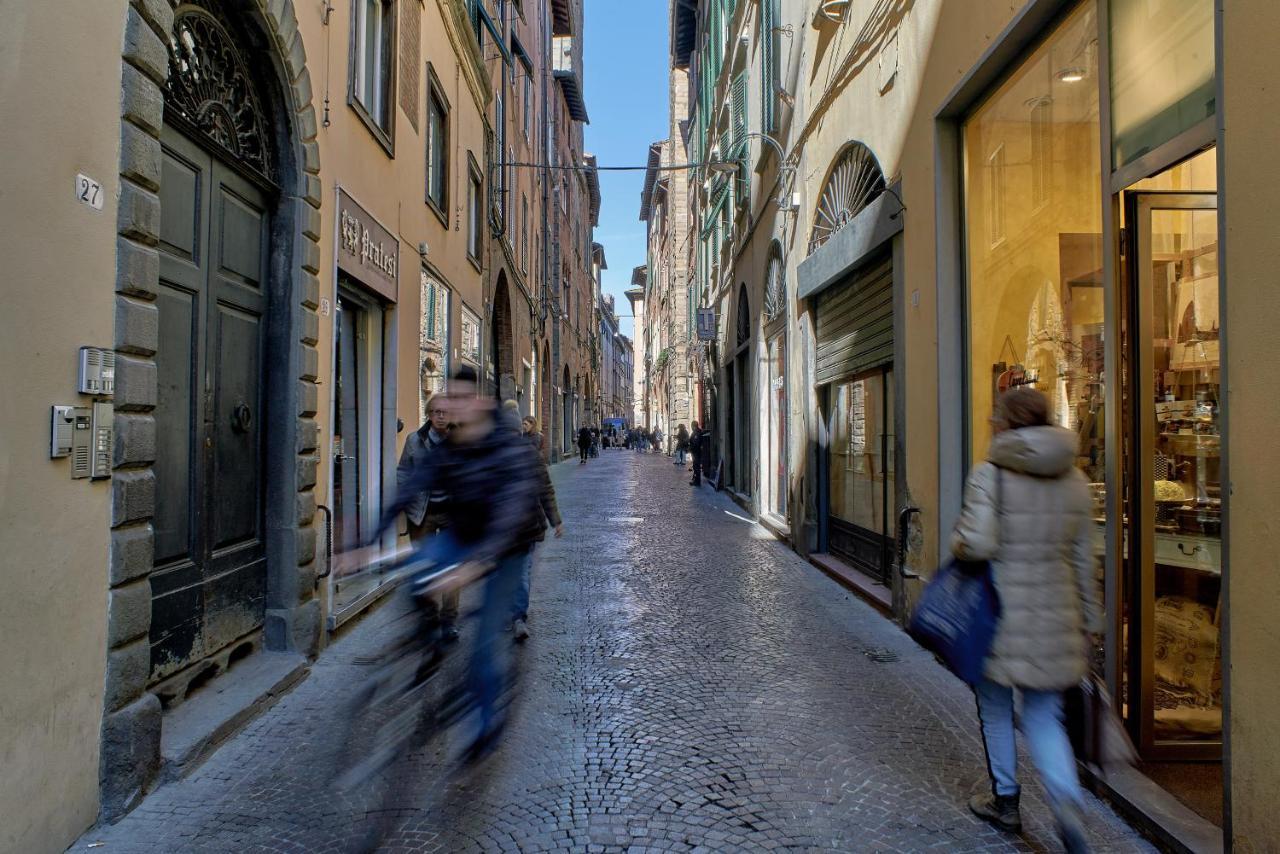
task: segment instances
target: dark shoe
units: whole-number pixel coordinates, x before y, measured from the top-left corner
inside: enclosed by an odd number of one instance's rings
[[[701,481],[696,479],[694,480],[689,481],[690,485],[695,486],[699,486],[701,485]]]
[[[441,639],[444,644],[451,644],[457,642],[459,638],[459,630],[454,625],[449,625],[442,628],[441,633]]]
[[[990,793],[980,793],[970,798],[969,807],[974,814],[1008,833],[1020,833],[1022,829],[1019,807],[1019,795],[1001,796]]]

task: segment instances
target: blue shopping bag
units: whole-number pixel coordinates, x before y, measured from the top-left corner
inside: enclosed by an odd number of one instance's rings
[[[954,674],[971,686],[983,677],[985,661],[991,650],[1000,616],[1000,605],[989,562],[964,562],[951,560],[939,569],[925,589],[908,625],[908,631],[918,643],[937,654]]]

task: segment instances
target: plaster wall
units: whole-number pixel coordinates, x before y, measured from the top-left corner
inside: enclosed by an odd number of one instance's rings
[[[49,459],[51,404],[89,405],[91,398],[76,393],[76,352],[81,345],[112,346],[114,334],[114,279],[120,133],[120,56],[126,1],[112,0],[90,4],[5,2],[0,7],[0,142],[0,231],[4,236],[6,267],[0,290],[7,308],[0,357],[9,368],[3,382],[5,405],[0,415],[0,570],[5,592],[0,604],[0,728],[0,852],[62,851],[97,817],[99,748],[107,638],[106,574],[110,520],[111,481],[71,480],[69,459]],[[102,181],[102,210],[85,207],[72,192],[77,172]]]
[[[397,72],[394,91],[394,154],[389,154],[348,102],[349,61],[352,19],[349,6],[337,3],[325,27],[320,4],[298,4],[299,27],[311,56],[317,107],[329,96],[328,127],[321,112],[318,136],[321,170],[320,296],[330,304],[329,314],[321,313],[318,349],[322,399],[317,417],[320,430],[317,494],[324,504],[331,489],[334,337],[336,204],[336,188],[340,187],[400,240],[398,298],[388,315],[396,331],[386,339],[396,345],[394,396],[383,402],[406,426],[390,443],[384,467],[393,470],[407,432],[419,426],[419,338],[422,308],[419,271],[424,270],[452,291],[449,322],[451,365],[456,364],[463,302],[484,319],[484,296],[481,266],[467,257],[468,160],[471,156],[484,175],[484,111],[491,93],[478,65],[461,45],[472,36],[467,22],[454,16],[458,0],[403,0],[419,6],[417,35],[408,31],[414,17],[401,8],[397,28]],[[442,215],[425,201],[428,64],[448,103],[448,210]],[[399,94],[410,83],[406,71],[417,66],[416,118],[412,121]],[[424,261],[418,254],[418,245],[424,241],[430,249]],[[417,38],[417,60],[404,63]]]
[[[902,179],[901,195],[906,203],[900,311],[904,313],[906,339],[899,348],[905,354],[907,478],[910,502],[921,509],[921,527],[911,545],[909,560],[917,570],[929,571],[939,563],[941,547],[949,532],[940,529],[938,439],[943,428],[939,411],[938,294],[964,288],[963,278],[939,277],[938,258],[939,234],[938,183],[958,181],[960,175],[938,174],[940,143],[936,114],[953,88],[976,63],[1023,5],[1010,1],[976,4],[918,3],[910,18],[923,17],[907,30],[901,48],[902,71],[914,82],[903,106],[906,113],[895,164],[885,171]],[[959,432],[962,424],[948,420],[944,429]]]
[[[799,200],[796,212],[780,213],[767,199],[777,191],[776,173],[756,142],[753,154],[751,220],[739,222],[740,238],[731,273],[718,281],[723,331],[731,327],[738,284],[746,283],[754,321],[759,319],[770,242],[777,238],[783,246],[789,291],[794,296],[798,265],[806,256],[820,198],[833,164],[847,142],[860,141],[873,152],[889,184],[901,180],[905,225],[895,257],[896,309],[903,319],[895,369],[904,387],[904,442],[907,491],[897,501],[922,508],[908,560],[918,570],[937,565],[940,541],[939,484],[938,294],[964,287],[962,278],[938,280],[937,181],[958,181],[959,175],[938,175],[940,143],[936,114],[951,91],[1024,5],[1020,0],[948,5],[936,0],[854,0],[843,24],[814,24],[800,4],[782,3],[783,25],[790,24],[792,35],[779,39],[780,81],[795,103],[782,107],[776,137],[785,151],[798,153],[794,190]],[[817,490],[812,471],[821,425],[818,393],[812,382],[814,319],[810,304],[792,300],[788,325],[789,448],[793,524],[813,525]],[[758,15],[738,14],[732,32],[750,36],[749,46],[727,63],[718,86],[723,93],[730,77],[747,68],[749,129],[758,130],[760,111]],[[764,392],[763,334],[755,329],[757,354],[754,388]],[[764,455],[757,452],[755,471],[763,477]],[[761,407],[758,437],[768,436]]]
[[[1265,47],[1266,35],[1280,30],[1280,7],[1268,0],[1236,0],[1221,5],[1220,82],[1220,170],[1227,290],[1225,325],[1230,482],[1228,548],[1229,779],[1230,849],[1241,852],[1280,852],[1280,815],[1275,808],[1275,793],[1280,787],[1280,743],[1272,732],[1280,702],[1280,667],[1274,652],[1280,645],[1276,614],[1280,609],[1280,590],[1275,583],[1276,552],[1280,545],[1280,524],[1276,517],[1275,471],[1280,470],[1280,454],[1275,441],[1280,402],[1267,380],[1280,364],[1274,325],[1280,314],[1280,295],[1273,286],[1275,259],[1280,253],[1280,237],[1273,222],[1280,205],[1280,165],[1274,155],[1275,117],[1280,111],[1280,93],[1272,83],[1276,55]]]

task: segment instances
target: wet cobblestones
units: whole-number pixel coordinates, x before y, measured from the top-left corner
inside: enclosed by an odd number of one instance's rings
[[[1007,837],[969,815],[964,802],[987,782],[971,694],[891,624],[755,526],[726,497],[693,488],[668,459],[612,450],[583,468],[571,463],[553,468],[567,535],[542,545],[534,572],[529,643],[522,649],[524,690],[500,750],[477,767],[448,775],[445,745],[412,758],[412,784],[397,793],[384,850],[410,852],[619,851],[1057,851],[1047,807],[1034,784],[1024,793],[1025,836]],[[353,849],[370,820],[368,792],[339,797],[325,783],[342,706],[358,685],[364,659],[385,639],[396,608],[388,605],[325,652],[306,681],[186,779],[160,788],[121,823],[86,836],[74,849],[99,840],[101,852],[208,851],[342,852]],[[1092,801],[1088,822],[1097,851],[1152,850],[1104,806]]]

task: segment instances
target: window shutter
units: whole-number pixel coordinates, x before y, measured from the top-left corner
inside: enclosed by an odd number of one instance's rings
[[[739,162],[737,179],[735,183],[735,192],[737,203],[742,206],[749,202],[749,147],[747,143],[747,76],[744,71],[733,81],[731,97],[731,113],[732,149]]]
[[[777,92],[779,85],[778,40],[776,30],[778,26],[777,0],[761,0],[761,18],[762,70],[761,78],[762,90],[762,131],[771,134],[777,132]]]

